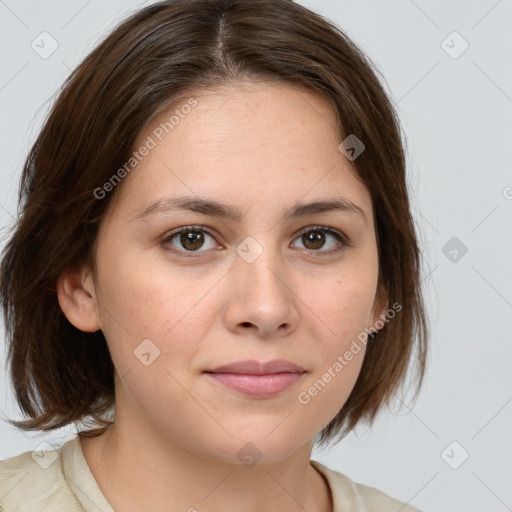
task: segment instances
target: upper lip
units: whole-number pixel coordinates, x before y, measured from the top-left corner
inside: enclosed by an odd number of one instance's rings
[[[284,372],[295,373],[302,373],[306,370],[300,366],[282,359],[278,359],[263,363],[253,360],[243,360],[219,366],[211,370],[207,370],[207,373],[230,373],[249,374],[260,375],[280,373]]]

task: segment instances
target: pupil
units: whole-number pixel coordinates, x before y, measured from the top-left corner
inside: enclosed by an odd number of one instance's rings
[[[181,234],[181,242],[183,246],[188,249],[193,250],[200,248],[204,240],[203,238],[203,234],[197,231],[189,231]]]
[[[302,236],[305,237],[305,246],[307,243],[311,243],[315,246],[311,248],[320,248],[323,246],[324,240],[324,234],[321,232],[315,231],[317,232],[310,232]]]
[[[180,235],[182,246],[190,250],[194,250],[199,248],[202,246],[204,239],[202,233],[197,231],[189,231]],[[303,241],[305,245],[312,244],[314,249],[322,248],[324,241],[324,233],[316,231],[314,232],[310,232],[303,235]]]

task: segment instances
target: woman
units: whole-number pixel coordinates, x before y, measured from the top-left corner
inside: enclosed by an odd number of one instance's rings
[[[20,192],[22,213],[5,248],[1,268],[1,294],[8,340],[10,372],[18,404],[29,420],[10,422],[22,429],[51,430],[83,420],[89,427],[56,451],[28,452],[0,462],[0,500],[4,510],[174,510],[366,511],[417,510],[377,490],[355,482],[309,458],[317,433],[321,444],[340,439],[361,422],[371,422],[403,382],[409,367],[416,365],[418,389],[425,369],[427,330],[419,279],[420,255],[408,201],[404,155],[398,119],[368,59],[343,32],[324,19],[289,0],[170,0],[145,7],[120,25],[71,73],[24,166]]]

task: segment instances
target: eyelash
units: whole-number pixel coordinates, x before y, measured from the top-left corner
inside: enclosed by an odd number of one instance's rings
[[[318,231],[330,234],[341,244],[341,247],[327,251],[305,250],[311,254],[316,254],[331,255],[342,251],[347,248],[352,246],[350,239],[342,233],[326,226],[322,226],[312,226],[304,228],[297,233],[295,240],[302,236],[304,234],[310,232],[318,232]],[[214,233],[209,229],[203,226],[185,226],[166,235],[163,240],[163,245],[168,244],[175,237],[185,232],[192,231],[202,232],[206,233],[215,239]],[[174,248],[170,249],[166,247],[165,250],[177,255],[189,258],[202,257],[201,254],[210,251],[181,251]]]

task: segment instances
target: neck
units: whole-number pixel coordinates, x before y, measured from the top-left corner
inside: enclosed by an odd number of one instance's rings
[[[204,453],[195,452],[158,435],[135,435],[131,428],[126,430],[116,417],[116,423],[103,434],[95,438],[80,437],[83,454],[101,491],[115,510],[131,511],[150,510],[157,512],[169,511],[169,503],[173,504],[172,510],[219,512],[232,509],[242,512],[258,512],[262,510],[279,510],[285,512],[332,512],[332,497],[328,486],[322,475],[310,464],[312,444],[300,448],[287,458],[270,464],[257,463],[252,466],[230,463]]]

